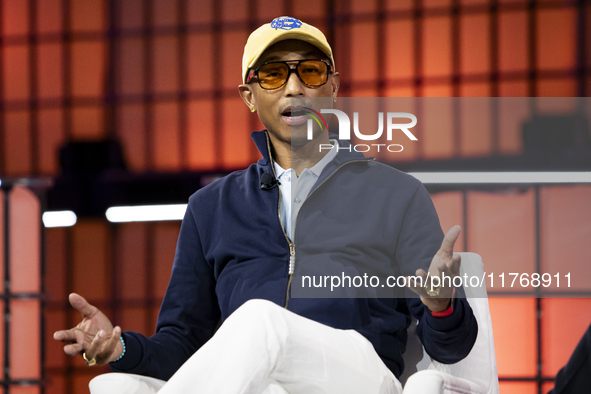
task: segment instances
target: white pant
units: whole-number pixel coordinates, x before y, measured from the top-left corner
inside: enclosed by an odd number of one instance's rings
[[[300,394],[332,393],[337,394],[398,394],[403,391],[400,383],[379,357],[370,342],[354,330],[343,330],[335,329],[295,314],[267,300],[250,300],[240,307],[225,321],[213,337],[189,359],[160,390],[159,394]]]

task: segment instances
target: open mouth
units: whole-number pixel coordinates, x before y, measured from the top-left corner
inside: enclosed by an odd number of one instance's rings
[[[293,107],[289,106],[283,110],[281,114],[283,119],[287,124],[292,126],[297,125],[304,124],[309,117],[307,112],[301,107]]]

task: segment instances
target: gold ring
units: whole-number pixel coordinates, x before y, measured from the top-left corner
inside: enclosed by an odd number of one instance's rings
[[[430,287],[428,284],[427,286],[426,284],[425,289],[427,293],[430,297],[434,297],[439,296],[441,288],[442,287]]]
[[[88,366],[92,366],[96,365],[96,358],[94,358],[90,360],[87,358],[85,352],[83,352],[83,358],[87,365]]]

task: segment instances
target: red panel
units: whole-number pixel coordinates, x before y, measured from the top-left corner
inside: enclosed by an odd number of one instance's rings
[[[117,134],[123,146],[125,153],[125,159],[128,166],[131,170],[138,171],[146,170],[147,165],[146,160],[146,153],[145,112],[142,104],[122,104],[117,112],[118,116],[117,123]]]
[[[529,91],[528,82],[524,81],[507,81],[505,82],[500,82],[498,86],[499,90],[499,97],[527,97]]]
[[[78,373],[73,375],[73,388],[72,393],[85,393],[89,391],[89,383],[98,373],[98,369],[95,367],[93,367],[92,372],[84,373]],[[80,362],[83,363],[79,366],[86,368],[83,361]],[[75,360],[82,360],[82,357],[76,357]]]
[[[555,376],[557,373],[568,361],[578,343],[591,322],[591,299],[557,299],[547,298],[542,300],[543,315],[541,320],[542,324],[542,364],[544,376]]]
[[[116,60],[117,67],[116,71],[117,77],[117,88],[121,94],[125,95],[138,94],[145,92],[146,88],[144,80],[145,79],[144,60],[144,43],[143,39],[137,38],[124,38],[119,41],[118,49],[119,53]]]
[[[154,92],[158,93],[163,92],[177,91],[179,88],[179,77],[178,73],[179,69],[178,56],[179,51],[178,38],[175,36],[167,36],[165,37],[158,37],[154,38],[154,50],[152,59],[153,65],[153,74],[154,78],[153,82]]]
[[[489,97],[491,94],[491,84],[488,82],[483,82],[481,83],[464,83],[460,85],[460,97]]]
[[[144,11],[143,7],[145,3],[143,0],[120,0],[117,2],[118,10],[118,14],[119,18],[118,21],[121,27],[130,29],[135,28],[141,28],[143,25],[143,19]]]
[[[121,321],[114,322],[115,325],[119,325],[124,331],[132,331],[144,334],[145,335],[151,335],[153,332],[146,332],[147,318],[147,313],[145,308],[130,308],[124,307],[120,309]]]
[[[535,273],[535,228],[534,195],[532,190],[524,193],[509,193],[499,194],[480,192],[469,192],[468,199],[468,250],[482,255],[486,272],[495,274],[494,289],[512,291],[532,290],[532,288],[510,287],[509,273]],[[505,287],[501,288],[498,276],[503,273],[505,274]]]
[[[63,113],[63,109],[49,109],[47,110],[39,110],[38,115],[38,152],[37,150],[39,170],[41,174],[57,174],[59,171],[59,165],[58,161],[59,147],[64,143]]]
[[[73,31],[99,31],[105,29],[106,25],[106,4],[104,0],[87,0],[83,1],[76,1],[70,2],[70,25]]]
[[[216,86],[218,87],[237,90],[237,86],[242,83],[242,59],[244,47],[245,46],[248,35],[246,31],[238,32],[233,31],[222,33],[221,62],[221,69],[213,71],[220,74],[215,76]]]
[[[537,394],[538,392],[537,387],[537,383],[531,382],[500,382],[499,386],[501,394]]]
[[[41,221],[40,203],[36,196],[29,190],[21,186],[17,186],[12,189],[10,197],[10,257],[11,289],[12,293],[38,293],[41,289],[41,269],[40,264],[41,254],[40,235]]]
[[[105,133],[104,126],[104,107],[100,106],[101,107],[88,107],[74,108],[72,111],[72,133],[75,139],[101,139]]]
[[[365,1],[353,1],[351,4],[351,10],[353,14],[371,13],[375,13],[377,10],[377,1],[375,0],[369,0]]]
[[[4,98],[7,100],[23,100],[29,98],[29,90],[30,86],[29,75],[29,54],[27,46],[8,46],[4,47],[3,59],[4,61],[4,71],[3,75],[4,81]]]
[[[536,20],[536,34],[537,66],[541,69],[570,69],[575,67],[576,63],[576,7],[570,7],[562,9],[542,9],[537,11]]]
[[[231,169],[243,168],[251,163],[250,146],[253,142],[250,138],[250,134],[248,118],[250,113],[242,100],[239,98],[235,99],[224,99],[222,105],[222,111],[226,114],[232,114],[232,117],[226,117],[223,122],[222,147],[222,164],[224,168]]]
[[[432,76],[451,75],[451,22],[450,17],[434,17],[423,19],[423,45],[422,49],[423,63],[423,74],[428,77]]]
[[[105,68],[107,63],[105,59],[105,46],[104,42],[76,42],[71,45],[72,61],[72,71],[71,76],[72,90],[73,96],[85,96],[96,97],[101,96],[104,92],[104,88]]]
[[[214,120],[213,100],[201,100],[199,101],[191,101],[188,105],[188,132],[186,145],[188,156],[189,168],[196,170],[208,170],[215,169],[216,159],[215,155],[217,150],[215,145],[216,135],[219,131],[219,127]]]
[[[45,279],[44,279],[46,295],[50,301],[63,300],[68,296],[66,289],[66,274],[67,248],[66,228],[48,228],[44,230],[45,234],[45,258],[46,262]]]
[[[178,0],[153,0],[152,13],[153,22],[154,26],[174,26],[179,23],[178,16]]]
[[[441,99],[431,99],[423,101],[422,117],[421,122],[422,126],[421,129],[422,138],[417,136],[420,141],[425,159],[434,159],[451,157],[454,149],[453,144],[453,130],[452,101]]]
[[[53,333],[59,330],[68,329],[65,312],[60,310],[50,310],[46,307],[44,312],[45,318],[45,341],[46,351],[49,356],[45,358],[45,368],[51,368],[66,367],[68,356],[64,353],[63,348],[64,344],[60,341],[53,340]],[[80,316],[78,316],[76,322],[80,321]]]
[[[310,20],[312,18],[321,18],[325,16],[325,12],[327,9],[326,0],[300,0],[302,1],[292,2],[291,6],[294,17],[302,19],[307,23],[309,23],[317,27],[323,31],[325,31],[323,26],[320,24]]]
[[[460,19],[460,69],[462,74],[471,74],[486,73],[490,71],[490,16],[487,14],[470,14],[466,15],[462,15]]]
[[[247,16],[247,7],[248,3],[244,1],[240,0],[221,0],[222,16],[222,20],[228,22],[242,21],[246,20]]]
[[[84,297],[91,303],[106,299],[111,292],[110,279],[108,272],[108,262],[111,258],[110,247],[110,241],[108,231],[108,224],[101,220],[79,219],[76,226],[72,227],[73,236],[72,241],[73,263],[73,290]],[[78,312],[73,310],[72,315],[76,317],[72,321],[79,321],[80,317]]]
[[[162,171],[171,171],[180,170],[181,163],[180,160],[179,121],[179,108],[177,103],[160,103],[154,105],[153,109],[154,137],[153,145],[154,151],[154,165],[157,170]]]
[[[187,12],[186,16],[189,24],[198,23],[211,23],[213,19],[213,1],[190,1],[186,2]]]
[[[540,197],[541,210],[540,214],[541,228],[541,255],[542,271],[553,274],[560,273],[563,278],[568,271],[571,275],[570,290],[589,290],[589,271],[588,258],[591,254],[591,211],[588,206],[591,199],[591,185],[580,186],[566,186],[546,187],[542,189]],[[562,281],[559,290],[569,290]]]
[[[4,328],[4,324],[0,324],[0,362],[3,366],[5,361],[4,356],[4,342],[5,338],[4,335],[5,333]],[[4,379],[4,368],[0,368],[0,379]],[[4,301],[0,301],[0,311],[4,311]]]
[[[41,392],[41,388],[37,386],[11,386],[10,391],[10,393],[15,394],[40,394]]]
[[[424,0],[422,5],[426,8],[435,8],[446,7],[450,5],[450,0]]]
[[[268,23],[278,16],[285,15],[283,3],[275,0],[257,0],[256,5],[257,9],[256,16],[258,19],[257,27],[264,23]]]
[[[451,85],[447,84],[442,84],[438,85],[425,85],[423,88],[423,92],[422,96],[427,97],[452,97],[452,92]]]
[[[0,292],[4,293],[4,271],[5,267],[4,254],[4,242],[0,242]],[[0,239],[4,241],[4,230],[5,232],[4,223],[4,191],[0,189]],[[2,369],[0,367],[0,374]],[[0,344],[3,343],[1,340]],[[0,351],[0,356],[2,353]]]
[[[18,111],[14,112],[5,112],[4,118],[5,148],[6,155],[3,159],[5,164],[5,171],[7,175],[25,175],[31,172],[32,168],[31,157],[31,135],[29,131],[30,125],[30,116],[28,111]]]
[[[60,98],[64,95],[63,88],[63,66],[62,62],[63,54],[63,44],[51,44],[40,44],[37,48],[37,84],[38,94],[40,98]]]
[[[44,33],[61,32],[63,23],[62,12],[62,0],[36,0],[37,24],[37,31],[40,33]]]
[[[565,79],[549,80],[541,80],[537,82],[537,90],[538,96],[543,97],[570,97],[577,96],[577,89],[578,83],[576,79],[566,78]]]
[[[536,316],[535,299],[512,299],[490,298],[489,303],[492,321],[498,372],[499,377],[535,377],[536,373],[537,348],[536,329]]]
[[[10,353],[10,375],[12,379],[40,379],[41,371],[41,363],[40,354],[41,342],[40,301],[36,300],[12,300],[10,304],[11,311],[10,338],[10,346],[12,351]]]
[[[45,394],[62,394],[67,392],[66,385],[66,378],[64,377],[62,372],[58,373],[51,373],[46,376],[47,381],[47,385],[45,387]]]
[[[392,20],[385,23],[386,33],[384,37],[385,43],[385,70],[379,70],[380,74],[385,73],[386,78],[394,79],[403,78],[411,78],[414,74],[414,61],[415,45],[413,37],[413,21],[409,20]]]
[[[501,152],[505,154],[519,154],[522,150],[522,123],[530,117],[529,112],[528,99],[524,93],[523,97],[505,98],[497,102],[499,111],[497,118],[498,124],[499,147]]]
[[[386,0],[385,4],[386,10],[391,11],[407,11],[412,9],[414,4],[415,3],[411,0]]]
[[[180,222],[172,222],[168,223],[158,223],[154,224],[154,237],[155,243],[153,246],[154,277],[155,285],[152,293],[154,297],[163,297],[166,291],[170,278],[172,266],[174,258],[177,240],[180,229]]]
[[[189,90],[208,90],[214,88],[219,78],[218,73],[220,71],[213,68],[213,33],[205,33],[203,34],[192,34],[188,36],[187,43],[187,62],[188,66],[187,70],[188,86]]]
[[[353,55],[351,59],[351,75],[346,78],[352,81],[357,82],[373,81],[378,78],[377,59],[376,25],[372,23],[353,23],[351,26],[351,46],[350,50]]]
[[[21,35],[28,34],[28,2],[20,0],[3,0],[3,8],[0,12],[2,18],[3,30],[3,35]]]
[[[460,117],[461,143],[460,150],[463,157],[485,156],[492,153],[492,117],[493,119],[491,100],[487,98],[475,98],[470,100],[463,100],[460,109]]]
[[[431,196],[439,217],[440,223],[444,233],[446,233],[449,229],[455,225],[463,225],[463,219],[462,196],[461,192],[443,192],[441,193],[437,193]],[[460,252],[465,251],[463,243],[463,235],[462,233],[454,245],[454,252]]]
[[[500,12],[498,16],[498,66],[500,71],[511,71],[526,70],[528,66],[528,25],[527,20],[528,16],[526,11],[518,11],[514,12]]]
[[[118,276],[120,279],[120,295],[123,300],[132,299],[140,299],[147,298],[149,294],[146,288],[146,281],[148,273],[146,265],[147,258],[146,251],[147,250],[146,227],[146,223],[129,223],[117,226],[116,251],[116,260],[118,263]]]

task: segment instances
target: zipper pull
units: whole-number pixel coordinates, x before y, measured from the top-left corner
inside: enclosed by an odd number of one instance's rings
[[[292,275],[294,273],[295,267],[295,246],[292,242],[292,244],[290,244],[290,256],[289,267],[288,271],[289,275]]]

